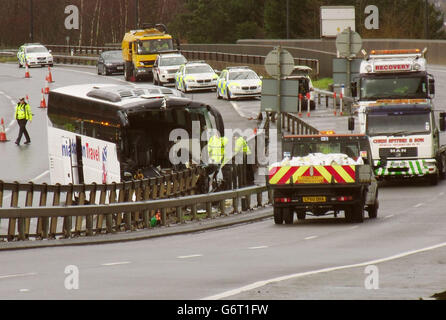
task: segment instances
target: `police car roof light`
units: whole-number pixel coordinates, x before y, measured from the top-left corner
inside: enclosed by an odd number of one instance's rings
[[[234,69],[252,69],[248,66],[231,66],[229,67],[225,68],[229,70]]]
[[[189,61],[185,64],[203,63],[206,63],[206,61],[202,60],[196,60],[194,61]]]

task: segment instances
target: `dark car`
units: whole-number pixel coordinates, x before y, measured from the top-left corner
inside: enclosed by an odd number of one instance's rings
[[[97,73],[99,74],[106,75],[114,73],[119,73],[124,74],[124,61],[122,55],[122,50],[114,50],[112,51],[108,51],[102,52],[98,59],[97,66]]]

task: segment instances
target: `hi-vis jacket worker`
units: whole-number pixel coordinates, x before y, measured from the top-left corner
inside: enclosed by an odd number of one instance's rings
[[[236,139],[235,146],[235,154],[242,152],[247,155],[251,155],[251,151],[245,139],[241,136],[240,136]]]
[[[15,142],[18,146],[19,144],[23,134],[24,134],[26,139],[25,144],[29,144],[31,141],[28,133],[26,129],[27,120],[32,121],[32,116],[31,109],[30,105],[26,102],[25,103],[25,98],[21,98],[19,102],[17,104],[15,109],[15,113],[14,117],[17,121],[20,129],[19,128],[19,133],[17,138]]]
[[[224,163],[223,158],[224,160],[225,154],[225,148],[227,144],[228,140],[226,137],[220,137],[219,134],[213,134],[215,135],[211,136],[208,142],[208,147],[209,157],[212,163],[216,164],[220,164]]]

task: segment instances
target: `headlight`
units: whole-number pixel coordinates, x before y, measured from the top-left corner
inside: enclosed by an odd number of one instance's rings
[[[415,71],[419,71],[421,69],[421,65],[417,63],[416,62],[413,66],[413,68]]]
[[[240,86],[239,85],[231,84],[228,86],[232,89],[240,90]]]
[[[168,71],[166,70],[161,70],[161,72],[159,73],[164,74],[168,74]]]
[[[114,64],[111,63],[105,63],[106,66],[110,67]]]
[[[371,65],[367,65],[365,68],[368,73],[372,72],[372,66]]]

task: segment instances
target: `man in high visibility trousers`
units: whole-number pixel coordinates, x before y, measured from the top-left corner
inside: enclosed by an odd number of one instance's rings
[[[20,141],[22,137],[23,133],[24,134],[26,139],[25,144],[29,144],[31,142],[30,137],[26,129],[27,120],[28,121],[32,122],[32,116],[31,109],[30,105],[26,102],[25,103],[25,98],[21,98],[19,102],[17,104],[15,110],[15,114],[14,118],[17,120],[20,130],[19,128],[19,133],[17,138],[15,142],[15,144],[20,145]]]
[[[243,163],[236,163],[238,166],[238,171],[240,171],[242,165],[245,169],[240,172],[246,172],[246,181],[243,177],[241,181],[239,181],[239,186],[243,186],[245,183],[240,183],[245,181],[247,185],[252,185],[254,182],[254,172],[252,164],[248,164],[247,156],[251,154],[251,151],[246,140],[236,131],[233,136],[235,141],[235,145],[234,150],[235,155],[242,153],[243,155]]]
[[[224,189],[230,189],[231,187],[230,181],[231,181],[231,166],[226,166],[227,160],[225,152],[225,148],[228,143],[227,137],[221,137],[219,132],[215,131],[213,135],[209,138],[208,145],[209,163],[211,167],[215,165],[215,171],[214,175],[212,179],[216,179],[218,172],[221,170],[223,177],[224,185]]]

